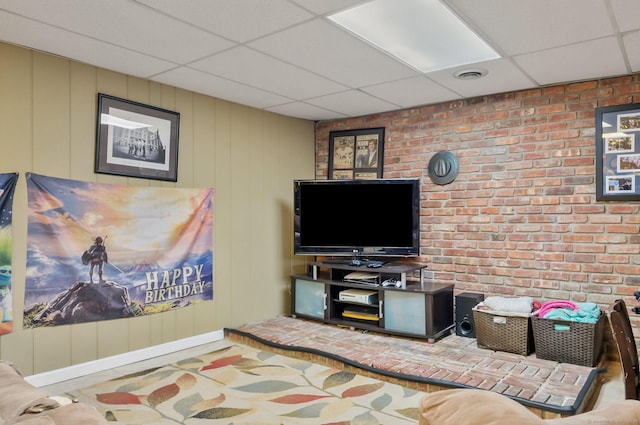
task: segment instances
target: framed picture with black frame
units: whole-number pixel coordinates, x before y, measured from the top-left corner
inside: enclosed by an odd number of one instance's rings
[[[385,128],[362,129],[343,131],[330,131],[329,144],[328,179],[374,179],[383,177],[384,141]]]
[[[100,173],[177,182],[178,142],[180,113],[99,93],[98,97],[95,172]]]
[[[640,125],[640,103],[630,104],[596,108],[596,201],[640,201],[640,142]]]

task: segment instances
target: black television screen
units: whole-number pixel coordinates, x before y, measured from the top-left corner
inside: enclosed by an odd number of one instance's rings
[[[420,192],[418,179],[377,179],[373,180],[295,180],[294,185],[294,253],[299,255],[350,256],[418,256],[420,239],[419,222],[419,200]]]

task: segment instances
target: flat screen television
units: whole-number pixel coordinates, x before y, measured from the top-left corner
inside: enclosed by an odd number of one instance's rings
[[[419,179],[377,179],[373,180],[294,180],[294,254],[301,255],[371,257],[405,257],[418,256],[420,249],[420,212],[419,200],[420,196]]]

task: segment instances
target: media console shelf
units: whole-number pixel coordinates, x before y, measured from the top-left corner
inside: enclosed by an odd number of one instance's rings
[[[424,274],[425,264],[401,261],[384,264],[376,268],[333,262],[311,262],[308,275],[292,275],[291,280],[292,295],[291,302],[291,311],[292,315],[338,325],[379,332],[427,339],[432,341],[449,332],[454,326],[453,299],[453,284],[447,284],[425,281]],[[363,275],[366,280],[374,281],[380,284],[361,283],[351,280],[353,272]],[[398,287],[381,285],[387,279],[394,279],[400,283]]]

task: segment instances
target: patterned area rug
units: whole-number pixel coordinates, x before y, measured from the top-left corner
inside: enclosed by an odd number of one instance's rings
[[[163,424],[304,425],[367,425],[382,424],[413,425],[417,422],[419,401],[426,394],[390,383],[241,345],[233,346],[194,358],[185,359],[177,363],[128,375],[73,392],[79,400],[94,405],[108,420],[121,424]]]

